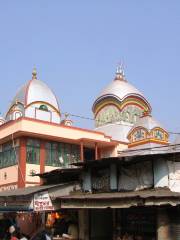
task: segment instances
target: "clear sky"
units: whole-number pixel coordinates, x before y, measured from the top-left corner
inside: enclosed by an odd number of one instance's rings
[[[55,92],[59,100],[62,112],[68,112],[75,114],[92,117],[91,107],[96,97],[105,86],[113,80],[117,62],[124,61],[126,78],[144,94],[152,105],[154,117],[161,122],[170,131],[180,131],[180,11],[180,0],[154,0],[149,1],[141,0],[75,0],[33,0],[29,1],[19,0],[14,1],[6,0],[0,2],[0,65],[1,77],[0,112],[5,112],[17,90],[21,85],[31,78],[32,67],[36,66],[39,78],[47,83]],[[83,127],[93,127],[92,121],[75,119],[75,125],[79,124]]]

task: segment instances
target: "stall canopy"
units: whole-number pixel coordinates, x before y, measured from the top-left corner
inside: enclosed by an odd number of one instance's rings
[[[70,196],[67,196],[61,197],[61,207],[64,208],[127,208],[135,206],[164,206],[162,205],[176,206],[180,205],[180,193],[170,191],[169,189],[165,188],[158,188],[154,189],[150,189],[135,191],[121,192],[101,193],[97,193],[93,194],[89,193],[74,194]]]
[[[16,190],[6,191],[0,192],[0,211],[33,211],[33,203],[34,195],[38,193],[44,192],[46,191],[54,205],[54,209],[60,208],[60,204],[56,203],[56,199],[61,197],[64,196],[68,196],[71,192],[76,191],[77,191],[81,188],[77,182],[72,182],[70,183],[59,184],[49,185],[35,186],[23,188],[15,189]]]

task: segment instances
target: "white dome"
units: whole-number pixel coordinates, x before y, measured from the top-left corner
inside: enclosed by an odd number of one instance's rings
[[[129,95],[136,95],[143,96],[143,94],[132,85],[126,81],[115,80],[109,84],[101,93],[98,98],[100,98],[109,95],[113,95],[121,100],[122,100]]]
[[[10,107],[17,103],[18,102],[22,103],[24,106],[25,107],[34,102],[44,102],[49,104],[53,107],[59,112],[59,106],[56,97],[50,88],[43,82],[39,80],[33,79],[28,82],[23,86],[20,89],[15,96]]]
[[[116,75],[115,79],[106,87],[104,89],[97,98],[95,102],[94,101],[93,109],[95,108],[96,104],[100,102],[102,100],[109,97],[113,97],[117,99],[121,102],[128,97],[131,96],[139,97],[140,98],[145,102],[151,112],[151,107],[149,103],[141,92],[136,88],[128,82],[126,80],[124,74],[117,72]]]
[[[25,117],[37,119],[51,122],[56,123],[60,123],[60,112],[58,102],[55,95],[54,94],[50,88],[43,82],[39,80],[37,80],[37,74],[35,69],[32,74],[32,80],[28,81],[26,84],[21,87],[15,96],[7,112],[6,117],[6,121],[15,120],[19,118],[20,117]]]
[[[141,92],[132,85],[126,81],[123,71],[120,66],[117,70],[115,78],[101,93],[97,98],[93,105],[92,109],[95,116],[96,122],[96,130],[104,132],[106,135],[110,135],[113,139],[124,142],[128,142],[127,136],[134,123],[136,122],[138,118],[142,116],[143,110],[151,112],[151,107],[150,105]]]

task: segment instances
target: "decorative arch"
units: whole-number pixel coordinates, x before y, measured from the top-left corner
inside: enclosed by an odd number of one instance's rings
[[[148,130],[146,128],[142,127],[137,127],[135,128],[131,131],[129,133],[127,137],[130,142],[134,142],[142,140],[149,138],[150,134]]]
[[[156,139],[157,140],[169,142],[168,141],[169,136],[168,132],[163,129],[159,127],[156,127],[151,130],[151,134],[152,138]]]
[[[26,109],[31,106],[35,104],[46,105],[48,108],[48,106],[54,110],[59,116],[61,116],[60,111],[50,104],[46,102],[42,101],[36,101],[34,102],[33,102],[26,106],[25,109]]]
[[[115,123],[121,121],[126,122],[131,124],[135,124],[137,122],[138,118],[142,116],[143,112],[148,111],[149,111],[149,106],[145,103],[143,99],[134,96],[130,96],[130,97],[125,98],[122,102],[113,97],[104,98],[94,107],[94,111],[96,123],[96,127],[102,126],[111,123]],[[114,109],[113,112],[112,114],[112,109]]]
[[[111,95],[113,96],[106,96],[102,98],[96,100],[93,106],[92,110],[95,116],[97,115],[97,114],[100,110],[102,108],[106,105],[111,104],[117,105],[121,112],[121,110],[128,105],[135,105],[139,107],[144,111],[146,111],[151,112],[152,110],[150,104],[143,98],[139,96],[130,95],[125,97],[126,98],[121,99],[117,98],[118,97]]]

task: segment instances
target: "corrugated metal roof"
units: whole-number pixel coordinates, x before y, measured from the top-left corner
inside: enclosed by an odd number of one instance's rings
[[[180,161],[180,150],[172,152],[173,151],[161,152],[156,153],[158,152],[149,153],[147,149],[147,151],[146,154],[140,154],[142,153],[135,150],[132,150],[132,155],[131,153],[131,149],[128,153],[128,151],[123,153],[117,157],[102,158],[97,160],[89,160],[89,161],[73,163],[73,165],[78,166],[86,167],[87,166],[97,166],[101,167],[104,165],[102,164],[107,165],[112,163],[127,164],[136,162],[141,161],[153,160],[157,160],[157,158],[162,158],[174,161]],[[142,152],[145,153],[145,152],[146,151]]]
[[[59,187],[59,191],[62,191],[62,189],[67,187],[70,186],[74,186],[75,183],[68,183],[64,184],[60,184],[48,185],[35,186],[23,188],[15,189],[16,190],[6,191],[0,192],[0,198],[9,197],[23,197],[33,194],[37,192],[39,192],[47,190],[51,193],[53,193],[53,189],[58,189]],[[57,197],[57,192],[56,195]]]
[[[171,191],[167,188],[159,188],[155,189],[151,189],[138,191],[124,192],[119,192],[101,193],[90,193],[76,194],[63,197],[61,198],[65,200],[66,199],[70,200],[71,199],[94,199],[98,200],[103,199],[114,199],[133,198],[168,198],[166,197],[175,198],[179,198],[180,200],[180,193]]]

